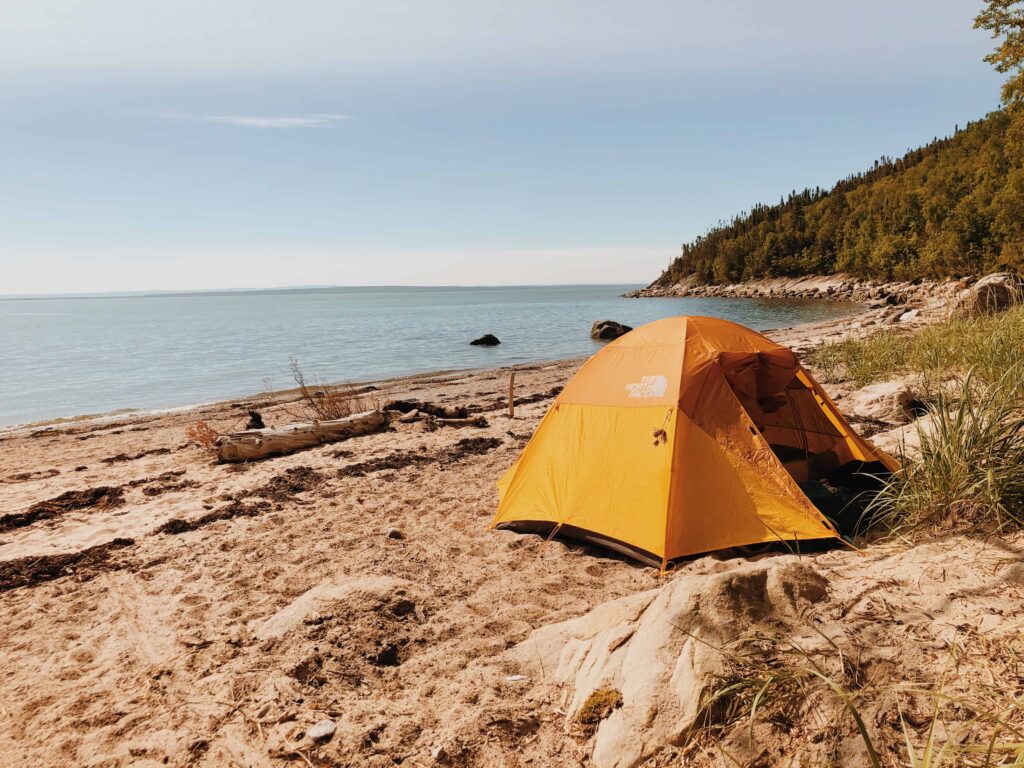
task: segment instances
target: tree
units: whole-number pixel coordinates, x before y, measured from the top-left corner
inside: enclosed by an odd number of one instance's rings
[[[794,190],[775,205],[755,205],[750,212],[720,223],[687,245],[654,284],[667,287],[688,276],[707,283],[842,271],[880,279],[952,276],[1024,267],[1024,0],[986,0],[984,10],[975,18],[975,28],[989,30],[999,46],[985,59],[1008,78],[1001,96],[1006,107],[962,128],[957,124],[952,135],[908,152],[901,158],[882,156],[865,172],[848,176],[829,189]]]
[[[1002,87],[1002,101],[1008,106],[1018,106],[1024,103],[1024,0],[988,0],[985,8],[975,19],[974,27],[991,31],[993,39],[1001,39],[996,50],[984,58],[1000,73],[1010,73],[1010,77]]]

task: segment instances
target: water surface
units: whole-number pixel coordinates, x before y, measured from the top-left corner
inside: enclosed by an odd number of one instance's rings
[[[334,288],[236,293],[0,300],[0,426],[127,408],[146,409],[171,407],[262,392],[268,383],[277,388],[290,387],[289,358],[297,358],[308,375],[328,381],[363,381],[434,370],[492,367],[589,355],[601,347],[588,336],[593,320],[610,319],[634,326],[672,315],[701,314],[727,318],[759,330],[827,319],[852,313],[857,305],[810,300],[718,298],[624,299],[620,295],[638,285],[471,288]],[[491,332],[503,342],[494,348],[469,346],[469,340]]]

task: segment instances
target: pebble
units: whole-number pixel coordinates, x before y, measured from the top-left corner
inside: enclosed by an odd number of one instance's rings
[[[336,724],[331,720],[323,720],[308,729],[307,734],[310,739],[315,743],[324,743],[330,740],[334,735],[336,731]]]
[[[405,534],[402,530],[398,528],[393,527],[387,530],[387,537],[391,539],[396,539],[400,540],[405,538]]]

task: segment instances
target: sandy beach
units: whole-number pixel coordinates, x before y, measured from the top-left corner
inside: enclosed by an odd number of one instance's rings
[[[4,766],[209,766],[344,765],[587,766],[595,750],[616,750],[614,765],[678,765],[680,711],[640,712],[627,696],[619,730],[645,721],[644,737],[602,730],[600,737],[577,726],[582,671],[558,654],[570,643],[595,642],[593,615],[630,604],[635,626],[656,595],[690,580],[701,590],[757,569],[804,568],[825,585],[814,601],[818,627],[862,648],[858,662],[876,678],[941,668],[956,637],[984,636],[988,642],[1012,642],[1024,588],[1020,537],[988,542],[952,538],[908,548],[890,544],[862,553],[840,548],[806,555],[719,553],[682,562],[670,575],[579,544],[489,529],[497,498],[495,482],[514,461],[557,392],[582,360],[517,367],[515,418],[507,416],[507,370],[427,375],[379,383],[366,396],[383,401],[401,398],[467,408],[488,426],[460,428],[398,423],[392,430],[250,464],[219,464],[185,437],[186,426],[200,419],[222,432],[242,428],[251,401],[241,400],[164,414],[136,414],[4,432],[0,440],[0,762]],[[798,350],[885,322],[886,310],[877,307],[851,319],[768,333]],[[715,616],[719,635],[742,630],[753,616],[732,598]],[[768,589],[776,626],[795,621],[803,591],[779,605]],[[270,427],[293,422],[294,402],[259,408]],[[838,731],[833,748],[857,765],[856,745]],[[655,693],[667,690],[669,676],[644,683]],[[638,640],[630,633],[605,655]],[[758,744],[771,765],[772,740]],[[712,759],[690,751],[691,765]],[[738,755],[758,750],[736,743]],[[330,720],[328,736],[314,727]]]

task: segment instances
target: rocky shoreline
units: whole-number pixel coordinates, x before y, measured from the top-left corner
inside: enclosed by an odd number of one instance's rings
[[[690,276],[670,286],[653,285],[625,294],[631,298],[660,297],[727,297],[750,298],[800,298],[863,302],[871,308],[894,307],[922,308],[937,302],[946,303],[977,282],[977,278],[968,277],[955,280],[875,281],[840,273],[832,275],[815,275],[793,278],[768,278],[731,284],[705,284]]]

